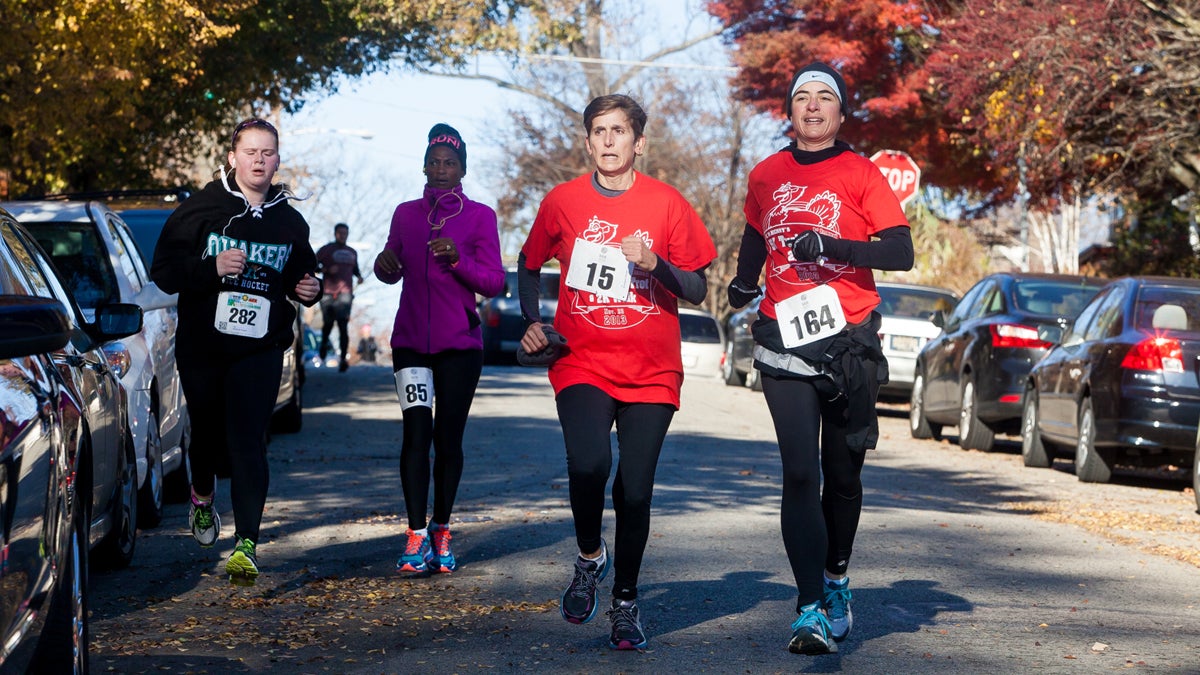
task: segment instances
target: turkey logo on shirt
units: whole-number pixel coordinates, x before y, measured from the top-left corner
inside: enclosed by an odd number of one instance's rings
[[[622,300],[571,289],[571,312],[583,316],[591,325],[607,329],[623,329],[638,325],[649,315],[661,312],[654,301],[654,285],[658,283],[646,271],[634,266],[631,275],[630,293]],[[618,225],[602,220],[593,214],[580,238],[590,242],[619,248]],[[652,248],[653,240],[647,233],[639,229],[632,234],[642,239],[646,246]]]
[[[827,283],[851,271],[850,265],[828,260],[823,266],[815,262],[799,262],[794,259],[789,243],[797,236],[807,230],[812,229],[823,235],[841,239],[838,223],[842,202],[832,191],[824,191],[809,199],[803,199],[808,188],[795,185],[789,182],[780,186],[773,194],[775,204],[766,214],[763,225],[764,236],[772,259],[767,273],[781,279],[784,283],[795,286],[808,286]]]

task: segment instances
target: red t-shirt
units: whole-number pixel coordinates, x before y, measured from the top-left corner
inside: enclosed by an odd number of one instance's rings
[[[717,255],[712,239],[696,212],[675,188],[638,172],[631,188],[616,197],[603,196],[592,184],[592,175],[585,175],[553,188],[543,201],[523,249],[528,269],[537,269],[553,257],[561,266],[559,297],[554,326],[568,341],[568,351],[548,371],[555,394],[572,385],[584,383],[596,386],[618,401],[629,403],[667,403],[677,408],[683,375],[677,299],[646,272],[634,267],[629,295],[614,299],[567,286],[575,242],[580,239],[618,249],[624,236],[640,236],[657,256],[688,272],[708,265]]]
[[[759,311],[776,319],[775,304],[821,284],[829,284],[837,293],[848,323],[860,323],[880,303],[871,268],[855,268],[830,259],[825,265],[796,262],[787,243],[804,231],[814,229],[829,237],[865,241],[882,230],[908,224],[902,207],[879,169],[868,159],[850,151],[811,165],[799,164],[786,149],[764,159],[750,173],[744,210],[748,224],[760,232],[767,243],[766,292]]]

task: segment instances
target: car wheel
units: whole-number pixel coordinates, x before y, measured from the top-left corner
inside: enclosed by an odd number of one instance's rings
[[[139,492],[138,525],[147,528],[157,527],[161,522],[163,516],[164,496],[164,479],[162,463],[162,445],[157,414],[151,409],[147,422],[147,442],[146,447],[147,477]]]
[[[991,451],[994,441],[994,432],[978,418],[976,388],[972,379],[969,378],[963,383],[959,425],[959,443],[962,449],[987,451]]]
[[[70,510],[69,535],[65,540],[68,548],[63,557],[63,566],[60,570],[55,591],[29,672],[66,673],[89,673],[88,588],[88,544],[87,529],[89,519],[82,500],[78,499]]]
[[[291,399],[273,415],[271,426],[271,431],[278,433],[296,433],[302,430],[302,387],[294,382]]]
[[[731,338],[726,345],[724,357],[722,361],[722,374],[724,381],[727,385],[738,386],[745,386],[746,376],[741,373],[734,367],[733,344]]]
[[[911,436],[916,439],[941,439],[942,425],[930,422],[925,415],[924,396],[924,378],[922,373],[915,376],[910,398],[910,410],[909,419]]]
[[[752,366],[745,378],[746,386],[750,388],[752,391],[761,392],[762,390],[762,372]]]
[[[1090,398],[1084,398],[1081,403],[1079,416],[1078,439],[1076,448],[1075,467],[1076,475],[1080,481],[1104,483],[1111,479],[1111,467],[1106,459],[1095,445],[1095,421],[1093,408]]]
[[[132,561],[136,547],[138,492],[136,484],[136,469],[133,443],[127,442],[124,460],[118,474],[118,483],[110,516],[112,521],[110,530],[97,547],[97,560],[101,566],[111,569],[121,569],[127,567]]]
[[[1028,467],[1043,468],[1051,467],[1052,459],[1043,441],[1039,430],[1038,403],[1038,395],[1035,389],[1030,388],[1025,391],[1021,430],[1022,454],[1024,465]]]
[[[1197,511],[1200,512],[1200,435],[1198,435],[1196,450],[1193,463],[1193,490],[1196,501]]]

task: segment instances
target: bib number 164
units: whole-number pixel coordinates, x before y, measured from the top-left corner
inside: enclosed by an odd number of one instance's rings
[[[791,297],[776,305],[776,312],[784,346],[791,349],[837,334],[845,328],[846,320],[836,291],[828,286],[822,285]]]

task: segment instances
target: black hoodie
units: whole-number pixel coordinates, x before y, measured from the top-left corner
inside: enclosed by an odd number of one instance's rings
[[[295,307],[289,300],[300,301],[293,290],[306,273],[315,274],[317,260],[309,242],[309,228],[302,215],[287,202],[291,195],[280,186],[272,186],[262,207],[251,207],[230,174],[209,183],[201,192],[183,201],[167,220],[153,255],[151,277],[165,293],[179,293],[179,319],[176,340],[177,355],[182,358],[210,357],[235,358],[270,349],[283,349],[294,340]],[[219,296],[226,291],[225,300],[246,295],[269,301],[269,319],[263,337],[251,337],[219,331],[216,327]],[[216,273],[216,253],[232,247],[240,247],[248,254],[246,270],[241,275],[220,277]],[[229,303],[225,303],[220,319],[226,319]],[[311,306],[319,300],[319,295],[304,305]]]

